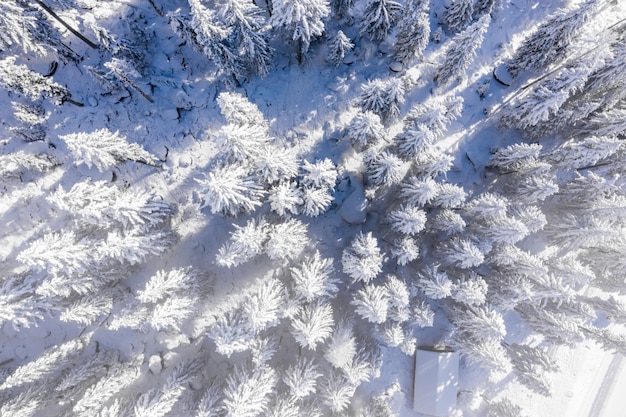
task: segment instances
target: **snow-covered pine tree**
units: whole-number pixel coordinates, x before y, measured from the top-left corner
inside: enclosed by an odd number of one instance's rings
[[[250,102],[246,97],[239,93],[233,92],[221,92],[216,99],[221,113],[229,124],[242,126],[247,125],[257,126],[261,130],[268,130],[268,125],[263,114],[255,104]]]
[[[328,188],[318,188],[314,186],[305,186],[303,189],[303,204],[302,213],[307,216],[315,217],[327,211],[334,199]]]
[[[239,58],[243,60],[249,67],[261,77],[266,76],[269,72],[269,67],[273,54],[273,50],[270,45],[265,33],[267,29],[265,19],[262,10],[251,1],[247,0],[223,0],[218,4],[220,5],[219,16],[232,30],[228,40],[233,43],[232,48],[238,52]]]
[[[276,373],[272,368],[267,365],[258,367],[254,367],[250,364],[245,363],[234,367],[226,380],[226,385],[224,389],[224,394],[223,405],[226,417],[256,417],[266,410],[269,404],[269,396],[273,391],[277,381]]]
[[[488,285],[483,278],[479,277],[476,273],[470,272],[467,277],[463,277],[456,283],[452,297],[457,302],[469,305],[481,305],[485,303],[487,299],[487,295]]]
[[[337,284],[340,282],[334,276],[335,269],[331,258],[322,258],[317,250],[312,256],[308,256],[298,265],[290,268],[291,275],[293,282],[293,289],[297,296],[309,302],[321,297],[332,297],[338,290]]]
[[[43,173],[50,171],[62,163],[53,155],[46,153],[28,153],[21,150],[20,151],[14,152],[4,155],[0,155],[0,174],[6,179],[16,179],[21,177],[28,171],[33,171]]]
[[[487,14],[493,16],[495,12],[502,8],[502,0],[477,0],[474,4],[473,10],[474,18],[478,18],[483,15]]]
[[[387,288],[383,286],[376,286],[371,284],[367,284],[355,294],[351,303],[355,308],[355,312],[366,320],[372,323],[380,324],[386,321],[390,303],[390,296]]]
[[[90,333],[86,336],[81,338],[73,339],[59,346],[54,346],[50,348],[40,356],[34,360],[18,367],[0,384],[0,390],[5,390],[32,383],[41,379],[52,379],[53,375],[60,372],[65,366],[70,365],[89,343]]]
[[[347,54],[354,48],[354,44],[350,40],[344,33],[343,31],[339,30],[336,35],[332,40],[329,46],[328,60],[337,66],[344,62]]]
[[[425,206],[433,202],[439,192],[439,188],[436,182],[431,178],[420,179],[419,177],[412,176],[407,183],[403,183],[400,192],[400,197],[409,205],[417,208]]]
[[[328,406],[333,413],[342,413],[350,404],[356,388],[342,373],[336,372],[332,372],[331,374],[325,377],[325,379],[321,382],[320,393],[325,405]]]
[[[394,231],[407,235],[415,235],[424,230],[426,223],[426,212],[423,210],[413,205],[406,205],[390,212],[388,219],[391,224]]]
[[[329,363],[337,369],[343,369],[347,367],[352,363],[357,351],[357,343],[353,330],[353,323],[347,319],[340,321],[327,344],[324,356]]]
[[[343,250],[342,258],[343,272],[350,276],[354,282],[359,281],[368,282],[377,276],[382,270],[382,265],[385,260],[385,256],[381,252],[378,246],[378,242],[371,232],[365,234],[359,233],[352,241],[348,247]]]
[[[448,183],[437,183],[437,192],[436,197],[433,199],[432,206],[451,209],[462,207],[465,202],[467,195],[464,189],[460,186]]]
[[[403,7],[402,13],[396,31],[396,40],[393,50],[393,55],[395,59],[407,66],[415,59],[422,55],[430,40],[430,24],[427,6],[423,5],[423,0],[409,0]]]
[[[409,319],[410,313],[409,309],[410,295],[408,287],[406,283],[393,275],[388,275],[386,279],[385,286],[389,295],[389,310],[388,314],[389,318],[398,323],[404,323]]]
[[[221,314],[215,324],[208,330],[208,337],[216,344],[216,352],[229,358],[233,353],[246,351],[252,347],[256,335],[252,329],[248,321],[241,310],[235,310]]]
[[[195,179],[197,183],[201,185],[203,196],[203,203],[201,207],[210,207],[212,213],[218,213],[233,216],[252,211],[257,207],[262,205],[262,199],[265,193],[263,187],[257,182],[255,178],[249,175],[245,167],[240,165],[228,166],[215,169],[203,176],[206,178]]]
[[[420,123],[418,124],[413,124],[406,126],[400,134],[395,137],[399,152],[406,157],[412,158],[424,152],[428,148],[432,146],[436,139],[436,135],[425,125]]]
[[[509,172],[526,171],[535,166],[540,157],[543,146],[539,144],[518,143],[502,148],[496,150],[490,160],[490,165],[496,167],[504,172]]]
[[[93,243],[85,238],[78,240],[74,232],[69,230],[69,232],[49,233],[30,243],[28,247],[18,254],[17,260],[36,270],[46,271],[50,273],[61,273],[70,276],[76,273],[87,271],[94,263],[94,259],[90,256]]]
[[[399,14],[402,9],[402,5],[392,0],[370,0],[361,19],[360,26],[360,30],[361,34],[365,34],[371,39],[375,41],[380,41],[384,40],[395,23]]]
[[[379,116],[384,123],[388,123],[398,115],[400,110],[399,106],[404,103],[405,90],[404,81],[400,78],[390,78],[385,80],[381,79],[374,79],[361,86],[361,93],[357,101],[365,111],[371,111]]]
[[[596,0],[587,0],[574,9],[568,10],[560,9],[543,23],[528,37],[524,41],[507,64],[508,71],[514,77],[519,76],[523,71],[528,70],[535,72],[541,71],[566,56],[569,46],[583,30],[584,26],[594,15],[598,11],[600,2]]]
[[[428,148],[413,159],[413,163],[412,170],[416,175],[420,175],[427,178],[429,177],[433,178],[439,175],[445,175],[453,166],[454,157],[451,155],[433,147],[434,148]]]
[[[114,185],[108,185],[106,181],[93,182],[88,180],[75,183],[69,191],[65,191],[60,187],[46,199],[53,204],[56,208],[74,216],[75,221],[98,226],[105,229],[121,226],[125,230],[129,231],[136,228],[146,230],[162,225],[170,216],[172,212],[171,206],[145,190],[135,189],[123,190]]]
[[[419,257],[420,251],[416,239],[408,236],[405,236],[401,238],[394,240],[394,243],[391,252],[392,257],[396,258],[398,265],[404,266],[415,260]]]
[[[325,158],[322,160],[317,160],[313,163],[306,160],[302,163],[303,176],[302,181],[306,184],[318,188],[325,188],[334,189],[338,174],[336,166],[329,158]]]
[[[448,95],[441,98],[436,98],[429,100],[424,103],[414,104],[409,113],[404,120],[405,127],[418,126],[423,125],[438,138],[444,135],[447,129],[449,124],[462,115],[464,101],[461,96]]]
[[[261,254],[265,249],[265,245],[269,237],[269,226],[264,218],[259,219],[251,219],[243,226],[239,226],[235,225],[235,231],[232,232],[229,239],[218,251],[216,257],[216,261],[219,266],[232,267],[248,261]]]
[[[158,164],[158,159],[136,143],[131,143],[127,142],[126,137],[105,128],[88,133],[87,132],[73,133],[59,136],[66,144],[70,151],[76,165],[83,163],[89,167],[95,166],[98,170],[103,171],[107,170],[122,162],[129,161],[133,161],[155,166]]]
[[[411,322],[420,327],[431,327],[433,326],[435,314],[429,304],[422,300],[419,300],[415,305],[412,310]]]
[[[459,32],[467,28],[472,20],[474,3],[474,0],[453,0],[450,6],[446,8],[441,18],[442,23],[446,25],[450,31],[454,33]]]
[[[37,283],[32,279],[27,276],[7,276],[0,285],[0,325],[5,325],[9,322],[16,331],[36,325],[37,322],[44,319],[45,315],[51,312],[52,306],[48,298],[33,296]]]
[[[113,261],[121,265],[125,264],[134,265],[143,263],[147,257],[161,254],[169,248],[174,242],[174,235],[169,231],[155,231],[152,230],[144,232],[134,231],[127,233],[121,233],[117,231],[107,233],[106,240],[100,241],[95,247],[95,255],[96,259],[104,264],[107,262]]]
[[[194,49],[204,55],[215,63],[218,73],[222,73],[232,77],[238,83],[245,78],[244,65],[237,53],[228,45],[227,40],[230,32],[216,16],[217,12],[209,8],[200,0],[188,0],[190,11],[190,16],[186,16],[176,12],[168,14],[170,25],[177,34]]]
[[[522,344],[504,344],[512,363],[514,372],[521,383],[532,390],[545,396],[550,395],[551,389],[551,385],[547,378],[547,372],[556,372],[559,368],[555,357],[551,355],[548,349],[543,349]]]
[[[324,341],[332,334],[334,325],[333,312],[330,304],[319,299],[301,307],[294,318],[291,320],[292,334],[295,339],[301,347],[305,347],[312,350],[316,350],[318,344]]]
[[[330,6],[327,0],[272,0],[272,12],[270,22],[273,28],[284,27],[290,35],[291,39],[297,42],[298,56],[298,61],[302,62],[304,56],[308,51],[310,44],[313,39],[322,35],[326,29],[323,21],[330,13]]]
[[[610,136],[591,136],[578,139],[571,139],[560,145],[548,155],[550,162],[556,167],[564,170],[569,169],[577,169],[591,167],[608,159],[615,155],[619,157],[624,149],[624,141],[612,135]]]
[[[188,293],[196,293],[199,289],[198,283],[199,277],[197,273],[189,267],[185,268],[178,268],[167,271],[163,270],[159,270],[149,279],[144,288],[137,293],[137,300],[143,303],[156,303],[171,296],[175,293],[179,292]]]
[[[451,40],[451,44],[447,51],[442,65],[439,67],[435,76],[435,80],[439,86],[447,86],[455,79],[462,76],[470,64],[482,42],[491,20],[489,16],[483,16],[476,22],[458,34]]]
[[[479,266],[484,262],[485,258],[481,250],[469,240],[465,239],[454,238],[445,244],[443,250],[440,251],[446,263],[459,268],[465,269]]]
[[[35,103],[29,104],[16,102],[12,102],[11,104],[13,108],[13,117],[21,122],[21,126],[11,126],[9,130],[19,136],[24,140],[28,142],[39,141],[45,140],[46,136],[46,130],[45,123],[49,116],[45,111],[41,103]]]
[[[269,185],[274,184],[282,180],[290,180],[294,178],[298,175],[299,162],[294,149],[290,148],[273,145],[267,145],[259,154],[255,156],[255,166],[257,174]]]
[[[304,202],[302,189],[298,187],[296,182],[286,181],[280,183],[269,190],[268,201],[269,201],[271,210],[283,217],[287,217],[291,215],[298,215]]]
[[[271,259],[285,259],[292,260],[298,258],[306,246],[309,244],[310,240],[307,234],[307,225],[296,219],[290,219],[271,226],[268,235],[268,239],[265,245],[265,251]]]
[[[4,0],[0,2],[0,46],[2,50],[8,50],[12,47],[17,46],[27,53],[31,51],[43,56],[47,50],[35,39],[32,32],[37,28],[37,16],[25,12],[26,2],[17,2]]]
[[[248,296],[243,304],[242,309],[243,315],[253,332],[259,332],[269,327],[275,326],[278,322],[279,317],[282,313],[283,305],[285,303],[286,293],[283,284],[277,278],[272,278],[262,282],[257,290]]]
[[[120,362],[109,367],[106,375],[98,379],[91,384],[74,403],[72,410],[76,415],[94,415],[104,408],[109,401],[119,395],[132,384],[141,377],[140,366],[143,361],[143,355],[136,356],[129,362],[124,363]]]
[[[55,103],[61,104],[65,101],[71,101],[71,94],[66,88],[56,83],[50,78],[37,73],[31,70],[25,65],[16,64],[16,56],[7,56],[0,60],[0,86],[6,89],[27,97],[33,100],[44,98],[52,99]]]
[[[461,215],[454,211],[449,209],[443,209],[438,211],[434,218],[430,219],[430,230],[437,232],[443,232],[444,234],[451,235],[462,232],[467,226],[465,221]]]
[[[430,265],[422,270],[422,271],[419,275],[419,280],[417,283],[417,287],[429,298],[434,300],[446,298],[452,295],[454,286],[452,282],[445,271],[439,271],[439,265]]]
[[[505,398],[496,401],[488,402],[487,410],[487,417],[525,417],[527,416],[521,412],[523,412],[523,408],[515,404],[509,400]]]
[[[373,155],[369,158],[367,166],[368,174],[368,178],[375,186],[390,186],[399,183],[403,178],[406,172],[406,164],[397,156],[393,153],[387,150],[383,150],[385,151],[372,153]]]
[[[289,366],[283,373],[282,380],[289,389],[289,392],[291,396],[297,399],[302,399],[316,392],[317,379],[322,375],[313,359],[302,355],[303,356],[298,356],[296,363]]]
[[[104,290],[94,294],[89,294],[74,302],[61,312],[59,319],[65,322],[76,322],[86,327],[95,322],[101,316],[111,313],[113,306],[114,296],[112,291],[108,291]]]
[[[385,139],[385,129],[381,121],[380,116],[372,111],[366,110],[357,114],[344,129],[344,137],[350,140],[352,144],[360,148],[366,148],[371,145],[375,145]]]
[[[221,402],[222,398],[222,389],[219,383],[214,380],[206,390],[196,405],[194,417],[213,417],[220,414],[222,410]]]
[[[137,398],[134,408],[134,413],[135,417],[163,417],[167,415],[181,398],[186,390],[189,383],[200,369],[199,362],[189,361],[183,361],[175,367],[173,371],[167,378],[165,383],[158,388],[154,388],[144,393]]]

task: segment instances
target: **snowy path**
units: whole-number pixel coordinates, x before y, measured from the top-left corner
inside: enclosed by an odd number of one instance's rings
[[[626,402],[623,395],[626,390],[626,372],[624,372],[624,366],[626,362],[622,356],[614,356],[603,379],[602,383],[597,392],[589,413],[584,415],[590,417],[622,417],[626,416],[626,410],[625,408]],[[583,417],[583,413],[579,415]]]

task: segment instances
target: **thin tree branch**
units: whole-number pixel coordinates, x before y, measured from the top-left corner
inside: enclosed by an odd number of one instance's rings
[[[60,17],[49,7],[39,0],[33,0],[42,8],[54,18],[66,28],[76,36],[92,48],[94,49],[98,49],[98,45],[88,39],[75,29],[73,28]]]

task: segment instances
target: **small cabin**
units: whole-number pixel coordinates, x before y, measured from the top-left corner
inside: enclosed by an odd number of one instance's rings
[[[420,348],[416,350],[415,365],[415,376],[413,402],[413,409],[424,415],[438,417],[445,417],[450,415],[456,408],[458,388],[459,355],[448,348]]]

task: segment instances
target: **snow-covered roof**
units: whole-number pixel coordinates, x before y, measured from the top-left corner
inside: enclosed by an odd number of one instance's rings
[[[416,354],[413,406],[415,411],[431,416],[443,417],[449,415],[455,410],[458,387],[459,354],[448,350],[443,351],[432,349],[417,349]]]

